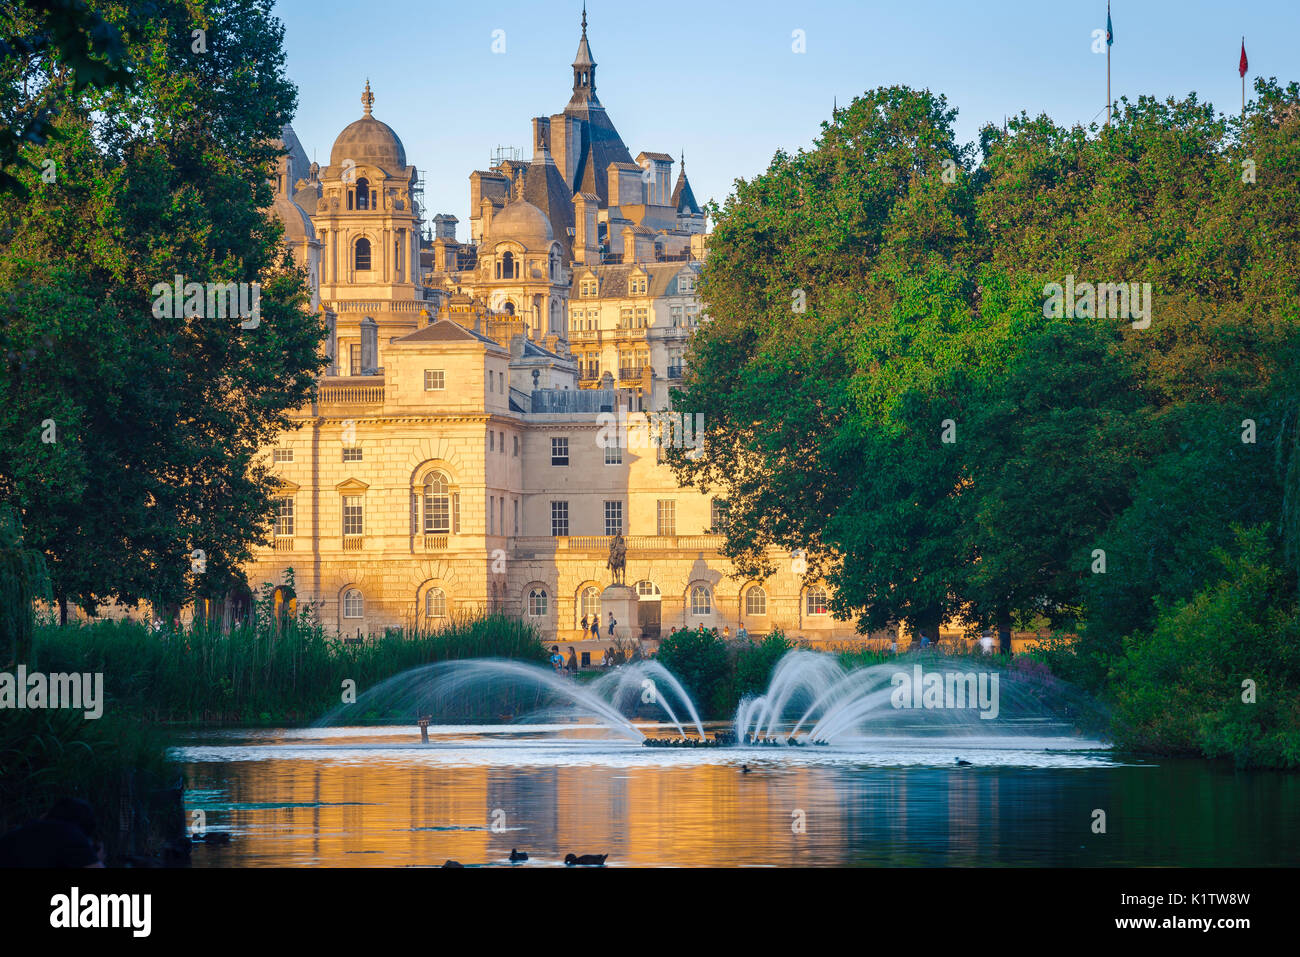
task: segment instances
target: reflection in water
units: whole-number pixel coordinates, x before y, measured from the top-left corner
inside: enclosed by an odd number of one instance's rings
[[[565,853],[608,853],[610,865],[660,866],[1147,865],[1237,866],[1294,864],[1300,851],[1300,777],[1266,773],[1237,773],[1198,761],[1120,764],[1105,751],[1035,749],[1022,739],[1016,748],[969,740],[875,741],[870,748],[653,750],[600,737],[556,737],[554,729],[445,728],[423,747],[414,728],[340,728],[200,735],[177,750],[189,780],[188,810],[204,809],[210,829],[232,831],[232,846],[194,849],[194,866],[431,866],[451,858],[470,864],[504,864],[513,846],[531,854],[527,866],[559,865]],[[1107,812],[1108,834],[1092,834],[1093,809]],[[972,767],[954,767],[957,755],[974,762]]]

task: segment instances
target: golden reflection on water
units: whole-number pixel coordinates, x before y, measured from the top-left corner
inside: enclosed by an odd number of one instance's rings
[[[449,766],[387,752],[372,758],[196,761],[187,765],[187,810],[204,809],[209,830],[229,830],[235,838],[229,847],[195,847],[194,866],[436,866],[451,858],[466,865],[505,864],[512,846],[530,854],[529,866],[560,863],[566,853],[608,853],[610,865],[673,866],[925,865],[930,866],[1143,864],[1228,865],[1295,864],[1298,828],[1294,811],[1300,783],[1288,776],[1237,776],[1212,773],[1202,764],[1159,767],[950,769],[796,765],[769,758],[748,775],[731,763],[655,763],[629,767],[606,764]],[[1110,835],[1091,833],[1092,808],[1108,809]],[[1215,797],[1214,807],[1179,802],[1190,786]]]

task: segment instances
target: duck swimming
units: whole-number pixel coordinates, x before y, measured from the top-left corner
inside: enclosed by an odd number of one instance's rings
[[[509,860],[513,863],[526,861],[530,858],[527,853],[518,851],[513,847],[509,856]]]
[[[607,858],[609,854],[590,854],[576,855],[570,853],[565,856],[564,863],[568,866],[582,865],[583,866],[602,866]]]

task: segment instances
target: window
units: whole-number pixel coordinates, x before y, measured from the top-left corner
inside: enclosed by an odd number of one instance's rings
[[[604,506],[605,535],[611,536],[623,533],[623,501],[605,501]]]
[[[711,502],[711,517],[710,528],[713,533],[720,534],[724,531],[726,527],[728,506],[726,500],[714,498]]]
[[[635,312],[636,318],[636,328],[646,328],[648,325],[648,310],[645,308],[637,308]]]
[[[353,462],[360,462],[363,458],[362,449],[359,447],[345,447],[342,451],[342,460],[344,463]]]
[[[364,526],[363,521],[363,498],[359,496],[343,496],[343,532],[344,536],[353,535],[362,535]]]
[[[513,437],[513,456],[518,458],[519,454],[519,438],[517,435]]]
[[[682,326],[683,316],[683,307],[679,305],[670,306],[670,316],[671,324],[674,328]]]
[[[604,450],[606,465],[621,465],[623,462],[623,450],[617,439],[613,444],[607,444]]]
[[[356,589],[350,589],[345,593],[343,603],[343,617],[349,619],[358,619],[363,617],[363,600],[362,593]]]
[[[828,615],[827,591],[818,586],[813,586],[807,590],[805,598],[806,615]]]
[[[489,509],[488,522],[488,534],[495,534],[496,528],[496,498],[490,495],[488,498]]]
[[[551,501],[551,535],[557,537],[567,537],[569,533],[569,510],[567,501]]]
[[[678,279],[678,293],[682,295],[688,294],[693,292],[695,287],[695,281],[693,276],[681,275]]]
[[[647,279],[644,277],[635,277],[631,279],[630,290],[631,295],[645,295],[647,290]]]
[[[368,239],[363,237],[357,240],[354,247],[354,268],[359,271],[367,271],[371,269],[371,245]]]
[[[356,376],[361,374],[361,346],[358,344],[350,344],[349,349],[350,375]]]
[[[370,208],[370,191],[368,181],[365,177],[356,180],[356,203],[355,208],[358,210],[366,210]]]
[[[697,616],[706,616],[712,613],[710,588],[703,585],[692,586],[691,595],[691,614]]]
[[[620,309],[619,327],[625,329],[632,328],[633,320],[633,309],[629,307]]]
[[[489,430],[489,452],[495,451],[495,438],[496,434],[494,430]]]
[[[295,533],[294,522],[294,500],[292,496],[284,496],[276,499],[276,509],[275,532],[276,536],[292,537]]]
[[[551,437],[551,462],[552,466],[569,466],[569,446],[567,437]]]
[[[580,284],[580,297],[589,298],[598,296],[598,282],[594,279],[583,279]]]
[[[290,463],[294,461],[294,450],[286,448],[277,448],[273,450],[273,463]]]
[[[657,505],[657,529],[656,534],[660,536],[675,536],[675,500],[658,500]]]
[[[766,592],[761,586],[755,585],[746,592],[745,601],[745,612],[747,616],[766,616]]]
[[[425,613],[427,618],[445,618],[447,614],[447,604],[445,592],[440,588],[430,588],[426,594],[425,601]]]
[[[590,586],[584,589],[580,597],[580,616],[590,620],[593,615],[598,621],[601,615],[600,592],[595,586]]]
[[[648,580],[644,580],[636,583],[636,591],[639,597],[661,597],[661,592],[658,586]]]
[[[517,499],[513,501],[513,523],[514,533],[517,537],[520,533],[519,516],[519,503]]]
[[[437,391],[445,389],[445,370],[424,370],[424,391]]]
[[[448,534],[451,530],[451,499],[448,480],[444,474],[435,471],[426,477],[423,491],[424,495],[424,534]]]
[[[544,617],[547,613],[547,593],[544,588],[534,588],[529,590],[528,599],[528,613],[530,617]]]

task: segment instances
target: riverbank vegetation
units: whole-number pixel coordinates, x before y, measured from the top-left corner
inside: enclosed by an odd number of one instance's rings
[[[1044,617],[1064,640],[1038,654],[1058,674],[1114,704],[1116,740],[1149,753],[1230,756],[1241,765],[1300,767],[1300,667],[1294,654],[1300,557],[1300,293],[1300,86],[1260,78],[1242,118],[1224,116],[1196,97],[1121,101],[1111,125],[1087,129],[1023,115],[981,130],[978,143],[959,144],[945,97],[900,86],[870,91],[834,113],[810,149],[776,155],[768,168],[710,211],[716,223],[700,286],[710,319],[693,337],[677,407],[706,413],[702,453],[669,452],[679,478],[727,498],[726,552],[748,576],[764,577],[780,550],[806,549],[809,576],[833,586],[832,610],[872,631],[898,621],[932,636],[946,618],[997,632],[1005,651],[1014,625]]]

